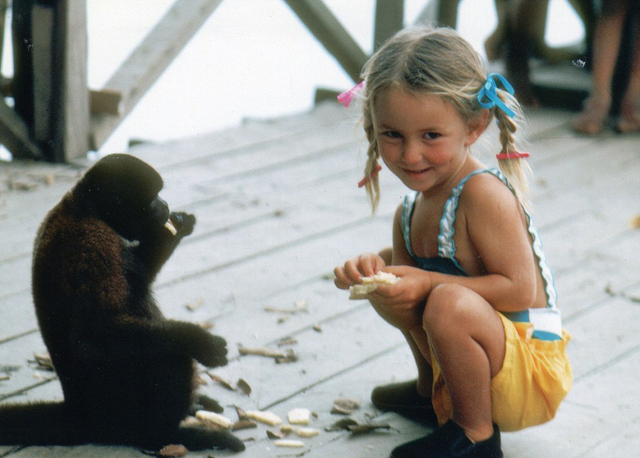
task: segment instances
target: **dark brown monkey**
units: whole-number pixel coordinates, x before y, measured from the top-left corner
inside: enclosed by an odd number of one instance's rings
[[[36,239],[33,255],[32,282],[33,296],[40,329],[62,386],[65,401],[58,403],[38,403],[22,405],[0,405],[0,444],[42,445],[121,444],[156,450],[167,444],[181,444],[192,450],[224,447],[237,451],[245,449],[241,440],[226,432],[215,432],[204,428],[179,426],[197,399],[194,388],[195,360],[211,368],[227,364],[225,340],[192,323],[165,319],[154,301],[151,286],[159,271],[183,237],[192,233],[196,217],[185,213],[171,213],[166,203],[157,196],[163,185],[160,175],[149,165],[131,155],[108,155],[95,164],[49,213],[42,224]]]

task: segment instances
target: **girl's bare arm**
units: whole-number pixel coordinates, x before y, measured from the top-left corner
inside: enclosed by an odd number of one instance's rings
[[[458,210],[458,216],[463,215],[466,222],[465,231],[458,231],[458,237],[465,233],[477,252],[486,273],[468,277],[456,276],[399,267],[393,267],[385,269],[399,276],[406,277],[406,281],[378,288],[374,300],[382,300],[391,304],[395,299],[400,302],[406,298],[414,301],[417,296],[427,298],[430,290],[441,284],[450,283],[461,284],[476,292],[484,298],[498,311],[513,311],[522,310],[532,306],[536,297],[536,267],[529,237],[520,206],[511,192],[500,182],[492,177],[478,177],[472,179],[467,183]],[[398,251],[398,258],[408,256],[400,230],[399,236],[394,235],[394,257]],[[412,289],[411,295],[402,289],[407,287]],[[398,265],[394,259],[394,266]],[[402,248],[397,247],[401,243]]]

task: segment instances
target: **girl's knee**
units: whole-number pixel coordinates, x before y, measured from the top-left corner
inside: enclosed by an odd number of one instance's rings
[[[442,284],[437,286],[430,292],[423,315],[423,328],[428,331],[433,330],[442,326],[447,326],[452,322],[458,322],[461,316],[469,305],[471,290],[461,285],[453,284]]]

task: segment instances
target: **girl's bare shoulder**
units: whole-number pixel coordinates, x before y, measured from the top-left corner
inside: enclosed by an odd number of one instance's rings
[[[459,200],[459,209],[464,211],[466,214],[480,212],[483,214],[508,211],[519,211],[519,205],[517,199],[511,190],[497,177],[490,173],[480,173],[471,177],[465,184]]]

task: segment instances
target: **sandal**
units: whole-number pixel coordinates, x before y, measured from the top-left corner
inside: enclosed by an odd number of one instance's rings
[[[395,448],[391,454],[391,458],[461,458],[503,458],[499,428],[494,423],[494,433],[489,439],[474,443],[467,437],[463,429],[452,420],[448,420],[444,425],[428,436],[406,443]]]
[[[635,105],[629,102],[623,101],[620,107],[620,116],[615,126],[616,131],[620,133],[629,133],[640,132],[640,114],[637,110]]]
[[[574,119],[572,125],[575,132],[588,135],[596,135],[602,132],[608,119],[610,106],[610,99],[597,99],[594,97],[589,97],[586,101],[580,115]]]
[[[437,417],[430,398],[422,396],[418,393],[417,386],[417,379],[405,382],[376,387],[373,391],[371,397],[372,403],[379,409],[385,411],[391,411],[397,413],[406,418],[425,424],[426,426],[437,427],[438,423]]]

